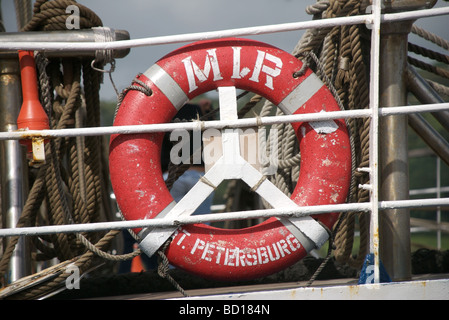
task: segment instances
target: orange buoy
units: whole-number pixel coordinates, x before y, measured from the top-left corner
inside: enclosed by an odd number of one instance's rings
[[[49,120],[47,115],[40,102],[38,92],[36,67],[35,64],[33,51],[25,51],[19,50],[19,60],[21,72],[21,78],[23,102],[17,120],[18,129],[27,130],[40,130],[49,129]],[[30,139],[24,139],[19,142],[27,146],[28,153],[32,153],[32,144]]]
[[[142,259],[140,255],[138,255],[131,260],[131,272],[135,272],[139,273],[146,270],[143,264]],[[135,250],[137,248],[137,244],[136,244],[133,246]]]

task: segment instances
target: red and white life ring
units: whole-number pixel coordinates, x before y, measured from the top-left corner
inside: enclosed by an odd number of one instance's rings
[[[174,51],[162,58],[138,78],[153,91],[150,96],[136,90],[128,91],[114,120],[114,126],[162,123],[169,123],[185,102],[203,93],[225,86],[232,86],[259,94],[278,106],[287,114],[296,114],[338,111],[339,107],[329,90],[309,68],[298,78],[293,74],[302,68],[303,63],[285,51],[257,41],[234,38],[196,42]],[[171,263],[175,266],[205,278],[221,280],[248,280],[275,273],[293,264],[307,255],[306,249],[278,218],[271,218],[250,228],[228,230],[201,224],[182,226],[172,236],[173,240],[165,252]],[[343,119],[317,122],[292,123],[299,141],[301,153],[300,176],[291,199],[300,206],[337,204],[345,202],[349,188],[351,172],[351,156],[349,136]],[[163,133],[112,135],[109,158],[111,180],[118,204],[126,220],[153,219],[173,203],[173,199],[165,185],[161,170],[160,157]],[[330,229],[336,221],[339,213],[318,214],[314,217]]]

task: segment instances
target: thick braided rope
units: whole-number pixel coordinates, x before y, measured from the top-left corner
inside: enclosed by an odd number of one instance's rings
[[[36,214],[45,196],[48,195],[49,207],[49,213],[45,218],[52,224],[63,224],[75,222],[93,222],[98,221],[98,214],[100,210],[102,189],[100,160],[98,152],[100,148],[99,139],[86,139],[85,150],[80,149],[78,144],[73,144],[70,139],[59,138],[51,141],[46,148],[46,158],[51,160],[39,169],[28,197],[20,220],[17,226],[32,226],[36,224]],[[81,105],[80,70],[80,64],[71,64],[77,59],[63,65],[63,71],[60,69],[59,62],[50,62],[45,59],[45,66],[41,66],[42,60],[37,54],[36,59],[38,67],[44,108],[49,116],[51,127],[60,129],[72,126],[74,122],[75,113]],[[102,25],[101,20],[90,10],[74,1],[66,0],[45,1],[37,0],[34,6],[34,15],[28,25],[22,29],[26,31],[37,30],[53,30],[66,29],[65,22],[68,16],[65,11],[66,7],[70,5],[76,5],[80,10],[80,27],[83,28]],[[86,250],[84,245],[80,247],[84,236],[76,237],[74,235],[59,234],[48,236],[41,236],[54,245],[53,249],[36,237],[32,237],[33,242],[42,253],[33,255],[39,259],[47,259],[57,255],[61,260],[68,259]],[[100,122],[98,93],[100,80],[100,76],[92,71],[89,63],[85,63],[83,73],[89,126],[98,126]],[[0,275],[4,273],[18,237],[12,237],[0,261]],[[67,153],[70,157],[69,176],[65,182],[62,178],[60,157]],[[82,179],[86,178],[86,187],[78,187],[80,180],[79,168],[83,168]],[[84,161],[79,159],[80,153],[88,153]],[[46,77],[47,69],[51,77]],[[57,96],[53,98],[53,89]],[[64,71],[64,77],[59,76]],[[63,79],[63,83],[56,79]]]
[[[52,280],[31,288],[27,290],[22,291],[12,296],[5,298],[8,300],[29,300],[38,298],[44,295],[52,292],[60,288],[62,283],[66,281],[68,277],[72,275],[72,273],[67,271],[62,273]],[[93,261],[94,253],[93,251],[87,251],[87,252],[78,257],[74,258],[73,266],[79,268],[81,274],[87,271],[90,267]],[[118,231],[115,230],[111,230],[98,241],[95,245],[96,248],[100,250],[104,250],[110,243],[112,239],[116,236]]]

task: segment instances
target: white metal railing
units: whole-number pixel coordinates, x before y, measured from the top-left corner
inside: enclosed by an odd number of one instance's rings
[[[243,219],[262,218],[266,218],[274,216],[281,217],[299,217],[336,212],[348,212],[352,211],[363,212],[370,212],[372,205],[369,201],[364,203],[350,203],[330,205],[322,205],[302,207],[274,209],[265,209],[246,211],[241,211],[221,213],[205,214],[190,216],[182,216],[176,219],[167,218],[143,220],[117,221],[80,224],[61,225],[30,227],[0,229],[0,237],[13,236],[29,236],[60,233],[89,232],[117,229],[178,226],[184,224],[190,224],[206,222],[216,222]],[[378,209],[382,210],[396,208],[422,208],[449,205],[449,198],[442,198],[440,199],[423,199],[407,200],[385,201],[379,201]]]
[[[267,117],[260,119],[244,119],[232,121],[216,121],[168,124],[158,124],[134,126],[86,128],[36,131],[27,131],[25,136],[66,137],[136,133],[141,132],[170,131],[175,129],[222,128],[226,126],[243,127],[258,125],[265,125],[283,122],[310,121],[362,117],[371,119],[370,142],[370,168],[358,168],[370,174],[370,185],[363,186],[371,191],[370,202],[303,207],[291,209],[272,209],[183,217],[177,220],[161,219],[130,221],[122,221],[56,226],[47,226],[23,228],[0,229],[0,237],[16,235],[33,235],[55,233],[66,233],[157,226],[173,226],[181,224],[274,216],[299,216],[339,211],[358,211],[371,212],[371,233],[370,250],[375,256],[374,279],[376,283],[380,282],[379,267],[378,211],[390,208],[410,208],[449,205],[449,198],[422,199],[398,201],[379,201],[378,156],[379,132],[378,133],[379,118],[386,115],[449,110],[449,103],[379,108],[379,74],[380,28],[382,22],[390,22],[444,15],[449,15],[449,7],[381,15],[381,0],[373,0],[373,12],[366,15],[263,26],[208,32],[99,43],[86,42],[82,43],[40,42],[0,42],[0,49],[5,50],[98,50],[108,50],[186,42],[227,37],[246,36],[305,29],[357,24],[368,24],[373,31],[371,42],[370,106],[368,110],[361,110],[330,112],[323,114],[310,114]],[[22,139],[24,132],[0,132],[0,140]]]
[[[322,28],[355,24],[373,24],[374,19],[381,20],[378,22],[391,22],[445,15],[449,14],[449,8],[437,8],[431,9],[380,15],[376,16],[375,11],[371,14],[347,17],[343,17],[309,21],[270,25],[205,32],[165,36],[128,40],[105,42],[106,43],[84,42],[47,42],[43,43],[29,42],[4,42],[0,43],[0,49],[9,50],[38,50],[42,51],[49,50],[66,50],[70,51],[87,50],[107,50],[132,48],[146,46],[150,46],[188,42],[229,37],[248,36],[258,35],[308,29],[313,28]],[[373,2],[373,7],[376,7]]]
[[[138,125],[77,128],[42,130],[33,130],[9,132],[0,132],[0,140],[21,139],[34,137],[55,138],[62,137],[93,136],[117,134],[130,134],[143,133],[166,132],[182,129],[187,130],[212,129],[222,129],[226,127],[233,127],[237,128],[284,123],[319,121],[347,118],[367,118],[372,117],[372,111],[368,109],[355,110],[337,111],[321,113],[311,113],[253,118],[248,118],[232,120],[195,121],[191,122],[173,123]],[[413,113],[445,111],[449,109],[449,103],[433,104],[379,108],[377,114],[380,116],[388,116]]]
[[[446,187],[441,186],[441,159],[438,157],[436,157],[436,167],[435,172],[436,182],[436,186],[431,188],[412,189],[409,193],[410,196],[417,196],[429,194],[434,194],[437,199],[441,198],[442,193],[449,193],[449,186],[444,186]],[[435,220],[436,228],[436,240],[437,244],[436,246],[439,251],[442,246],[441,239],[442,235],[441,224],[441,217],[442,211],[440,205],[436,209],[436,215]],[[424,227],[416,227],[419,231],[426,230],[432,230]],[[431,155],[434,156],[434,154]]]

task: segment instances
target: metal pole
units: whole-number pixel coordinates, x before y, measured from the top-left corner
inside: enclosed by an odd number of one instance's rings
[[[407,81],[407,87],[410,91],[421,103],[425,104],[429,104],[444,103],[444,101],[439,95],[426,81],[412,66],[408,66],[406,71]],[[449,131],[449,111],[440,111],[436,112],[430,112],[440,123],[442,127]]]
[[[106,27],[96,27],[98,28],[64,31],[42,31],[20,32],[8,32],[0,34],[0,43],[16,42],[27,43],[31,42],[43,45],[49,42],[65,42],[78,43],[87,42],[91,43],[98,42],[105,43],[115,41],[129,40],[130,38],[129,32],[125,30],[117,30]],[[95,56],[97,52],[96,50],[64,50],[58,49],[56,50],[46,50],[44,54],[48,57],[78,57]],[[129,47],[122,49],[111,49],[111,58],[124,58],[130,51]],[[17,56],[17,51],[4,50],[0,51],[2,57],[8,57]]]
[[[447,164],[449,165],[449,142],[447,142],[441,134],[437,131],[426,121],[424,117],[419,114],[410,114],[409,117],[408,122],[410,126],[427,144],[435,153],[439,157]]]
[[[24,175],[25,171],[24,158],[19,141],[15,140],[1,141],[1,167],[0,171],[1,179],[1,194],[2,220],[3,228],[14,228],[21,215],[25,197],[25,182]],[[1,131],[12,131],[17,130],[16,120],[21,106],[21,95],[20,72],[18,61],[17,59],[4,59],[0,61],[0,123]],[[12,282],[30,274],[30,261],[25,238],[21,238],[17,244],[10,261],[9,270],[7,277],[7,282]]]
[[[31,20],[33,13],[32,7],[31,0],[14,0],[14,4],[16,13],[16,17],[18,30],[20,30]]]
[[[379,140],[379,160],[380,196],[381,200],[407,200],[409,195],[408,160],[407,127],[407,115],[384,116],[380,119]],[[380,44],[381,48],[380,59],[380,105],[384,107],[401,106],[407,104],[407,93],[405,79],[408,37],[412,22],[405,21],[382,25]],[[411,278],[410,214],[408,209],[390,209],[382,212],[379,216],[380,250],[380,256],[388,273],[393,281],[407,280]]]

